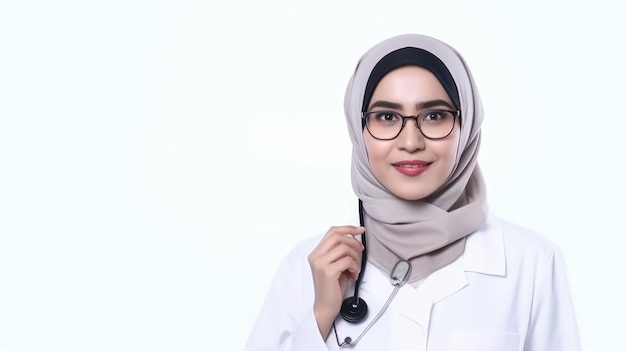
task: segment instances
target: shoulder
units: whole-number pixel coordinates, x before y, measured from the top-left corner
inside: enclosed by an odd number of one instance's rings
[[[543,234],[513,222],[494,216],[493,220],[495,224],[499,229],[501,233],[503,242],[508,271],[513,269],[523,271],[529,270],[538,271],[543,271],[547,269],[551,266],[555,259],[561,260],[561,252],[558,245],[545,237]]]
[[[470,271],[497,276],[505,276],[518,287],[523,285],[534,286],[533,282],[551,272],[559,271],[563,260],[558,246],[537,232],[491,214],[483,227],[471,234],[468,238],[464,255],[465,267],[466,271]]]
[[[485,224],[469,236],[467,245],[472,252],[480,252],[480,254],[494,254],[506,252],[507,256],[511,253],[520,253],[527,254],[533,252],[537,253],[542,252],[546,253],[554,250],[557,248],[555,244],[547,239],[542,235],[528,228],[504,219],[492,213],[490,213]]]
[[[529,228],[494,215],[492,219],[499,228],[500,229],[507,253],[510,251],[517,251],[528,254],[534,252],[548,254],[558,249],[557,244],[546,238],[543,234]]]
[[[316,234],[308,236],[304,238],[288,251],[284,259],[293,262],[299,260],[306,260],[308,256],[318,244],[322,238],[324,234],[320,232]]]

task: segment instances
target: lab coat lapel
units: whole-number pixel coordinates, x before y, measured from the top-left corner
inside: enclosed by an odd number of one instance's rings
[[[431,311],[434,304],[444,298],[453,294],[461,289],[468,284],[466,279],[462,261],[458,260],[434,273],[421,284],[417,289],[409,285],[405,285],[401,288],[389,307],[389,311],[401,314],[415,323],[425,332],[427,332],[430,322]],[[389,279],[379,270],[370,265],[364,276],[362,283],[362,289],[372,295],[378,297],[382,306],[393,291],[393,287]],[[372,311],[369,313],[377,313],[377,311]]]
[[[469,284],[467,279],[466,272],[474,272],[495,275],[505,275],[506,270],[504,245],[501,231],[497,223],[491,217],[484,227],[469,236],[466,242],[466,247],[463,255],[453,262],[430,275],[416,288],[410,285],[404,285],[399,291],[389,308],[405,316],[418,324],[427,331],[429,324],[432,307],[439,302],[461,290]],[[391,294],[393,290],[390,280],[384,273],[369,263],[362,281],[362,289],[379,298],[383,304]]]

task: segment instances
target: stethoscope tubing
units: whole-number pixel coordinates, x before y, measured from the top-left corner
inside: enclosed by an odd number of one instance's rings
[[[333,327],[337,343],[341,348],[350,347],[354,347],[369,330],[374,325],[387,309],[397,294],[399,290],[406,282],[410,274],[411,268],[410,263],[405,260],[401,260],[396,263],[393,269],[390,276],[394,289],[389,297],[383,306],[377,314],[354,341],[349,336],[345,338],[343,342],[340,343],[336,327],[334,322]],[[361,242],[363,246],[361,268],[361,270],[355,283],[353,296],[345,299],[340,310],[340,314],[344,320],[350,323],[359,323],[367,317],[367,305],[364,300],[358,297],[359,290],[367,262],[367,254],[366,233],[361,234]],[[364,213],[362,201],[359,198],[359,219],[361,227],[364,227]]]

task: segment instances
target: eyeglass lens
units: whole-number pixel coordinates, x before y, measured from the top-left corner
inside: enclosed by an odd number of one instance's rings
[[[423,112],[416,116],[409,116],[405,117],[396,112],[386,111],[372,111],[365,114],[367,128],[373,137],[386,140],[393,139],[398,136],[406,123],[406,119],[416,119],[418,127],[424,136],[431,139],[436,139],[445,138],[453,130],[456,116],[453,111],[441,110],[431,110]]]

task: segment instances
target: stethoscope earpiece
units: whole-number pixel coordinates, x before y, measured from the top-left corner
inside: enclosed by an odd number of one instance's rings
[[[342,318],[348,322],[353,323],[358,323],[362,321],[367,317],[368,309],[367,305],[363,299],[359,297],[357,297],[358,300],[356,302],[354,296],[350,297],[347,297],[343,302],[340,310],[340,314]]]

